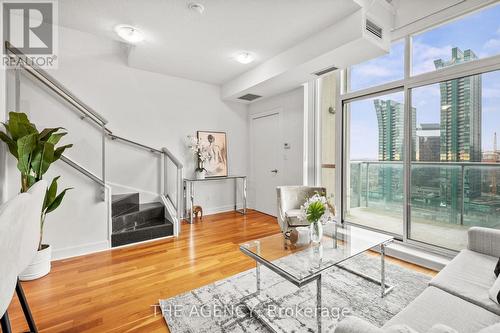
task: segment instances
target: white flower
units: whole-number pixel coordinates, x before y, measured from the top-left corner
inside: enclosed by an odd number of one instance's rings
[[[333,205],[328,200],[325,196],[318,194],[320,193],[315,193],[314,195],[307,199],[305,203],[301,207],[301,213],[300,218],[307,221],[307,212],[309,207],[312,203],[319,202],[323,204],[325,211],[318,221],[325,224],[333,219],[335,213],[335,209]]]

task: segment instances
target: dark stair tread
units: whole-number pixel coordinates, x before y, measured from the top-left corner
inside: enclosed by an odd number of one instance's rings
[[[113,232],[112,234],[118,234],[120,233],[134,231],[138,230],[143,229],[165,225],[174,225],[168,219],[164,218],[156,218],[145,221],[144,223],[139,224],[136,226],[134,226],[122,229],[123,230]]]
[[[149,220],[132,230],[122,230],[117,232],[113,232],[111,236],[112,243],[112,247],[134,243],[173,235],[173,223],[165,218],[158,218]]]
[[[163,203],[159,202],[151,202],[153,203],[149,203],[139,204],[137,208],[137,209],[131,212],[127,212],[113,217],[123,217],[141,213],[149,210],[165,207],[163,205]]]

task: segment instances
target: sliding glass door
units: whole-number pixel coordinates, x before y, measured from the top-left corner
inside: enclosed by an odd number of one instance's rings
[[[403,235],[403,165],[404,147],[403,143],[404,121],[404,95],[403,91],[349,102],[344,104],[344,126],[346,135],[344,147],[345,169],[345,219],[351,222],[398,235]]]
[[[497,18],[500,14],[500,5],[492,5],[482,10],[420,33],[407,36],[401,41],[394,42],[388,54],[361,64],[355,65],[343,71],[340,79],[343,87],[340,97],[342,108],[342,142],[336,146],[342,150],[342,171],[342,183],[337,186],[337,192],[342,192],[342,221],[393,234],[405,242],[449,250],[460,250],[466,247],[468,229],[473,225],[500,229],[500,151],[497,141],[500,130],[500,48],[493,47],[500,41]]]

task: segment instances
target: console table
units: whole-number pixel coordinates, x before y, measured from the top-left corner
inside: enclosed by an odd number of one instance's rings
[[[184,178],[184,197],[185,217],[189,216],[188,223],[193,223],[193,212],[195,196],[195,184],[203,182],[210,182],[228,180],[234,180],[234,210],[244,215],[246,214],[247,206],[247,177],[245,176],[230,175],[225,177],[215,177],[202,179],[188,178]],[[237,209],[238,199],[238,186],[240,183],[242,187],[243,205],[242,209]],[[190,205],[188,205],[188,191],[189,193],[189,197]],[[190,206],[190,209],[187,208]]]

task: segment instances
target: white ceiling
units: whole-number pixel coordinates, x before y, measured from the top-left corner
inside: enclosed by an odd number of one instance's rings
[[[221,84],[249,70],[298,43],[310,36],[321,31],[360,8],[354,0],[201,0],[197,1],[205,6],[205,13],[201,15],[188,9],[189,0],[60,0],[59,5],[59,24],[74,29],[116,39],[113,29],[116,24],[132,24],[144,32],[146,39],[130,51],[129,64],[134,67],[210,83]],[[235,53],[244,50],[255,52],[257,59],[252,64],[243,65],[231,59]]]

